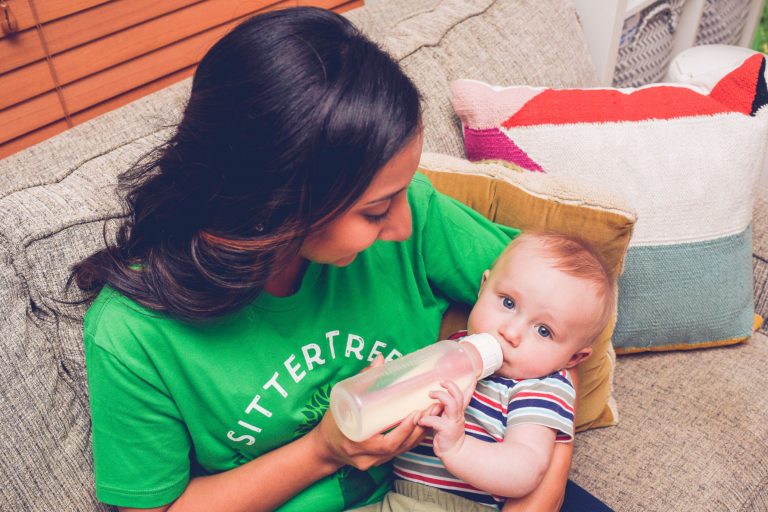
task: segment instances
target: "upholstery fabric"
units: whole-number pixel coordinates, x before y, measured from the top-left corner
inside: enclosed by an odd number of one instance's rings
[[[757,181],[763,165],[768,137],[768,92],[764,76],[766,58],[758,54],[748,57],[741,66],[723,78],[709,93],[681,86],[657,85],[634,89],[557,89],[525,87],[496,87],[472,80],[461,80],[453,83],[453,103],[464,125],[466,147],[470,160],[505,159],[534,171],[578,178],[621,194],[637,209],[639,218],[627,260],[627,269],[620,282],[619,316],[613,343],[618,353],[696,348],[737,343],[750,337],[754,326],[751,256],[751,219]]]
[[[102,246],[104,220],[117,217],[123,212],[114,189],[117,174],[151,146],[154,130],[163,134],[162,127],[144,121],[175,96],[167,93],[130,106],[0,162],[0,178],[13,175],[15,179],[0,179],[0,277],[0,302],[4,324],[0,328],[3,349],[0,353],[0,388],[4,397],[0,402],[4,432],[0,473],[5,484],[0,489],[0,503],[12,510],[109,510],[96,501],[93,488],[88,401],[82,341],[82,320],[86,306],[65,304],[79,298],[79,293],[64,294],[69,266]]]
[[[768,434],[765,423],[768,406],[768,395],[758,389],[768,360],[768,336],[757,334],[744,344],[703,350],[629,355],[617,359],[614,393],[622,414],[619,426],[593,430],[577,435],[571,478],[618,512],[663,512],[678,511],[719,512],[725,511],[758,512],[768,510],[768,493],[766,489]]]
[[[621,202],[598,190],[555,177],[512,170],[505,166],[496,164],[474,164],[462,159],[427,153],[422,156],[420,168],[438,190],[470,206],[483,215],[499,223],[526,230],[559,231],[585,239],[600,252],[613,276],[617,277],[623,269],[626,252],[636,218],[634,211]],[[611,393],[615,361],[611,340],[616,316],[593,343],[593,354],[578,366],[578,406],[576,410],[575,426],[577,430],[616,424],[618,412]],[[468,309],[455,307],[445,317],[441,331],[441,338],[466,326]]]
[[[462,139],[450,102],[449,82],[467,76],[504,83],[536,84],[557,87],[588,86],[597,84],[596,74],[571,2],[559,0],[418,0],[410,1],[396,0],[377,3],[369,8],[351,11],[347,16],[393,55],[413,80],[423,96],[425,134],[424,150],[461,157],[464,153]]]

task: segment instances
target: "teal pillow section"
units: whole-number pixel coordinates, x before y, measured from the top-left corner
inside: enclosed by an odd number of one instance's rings
[[[743,233],[707,241],[682,244],[635,247],[629,249],[626,262],[627,271],[619,280],[618,316],[613,341],[617,353],[704,347],[738,342],[752,333],[754,318],[752,279],[752,232],[749,226]]]

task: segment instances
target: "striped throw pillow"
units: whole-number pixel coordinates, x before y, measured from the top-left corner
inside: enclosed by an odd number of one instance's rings
[[[723,78],[710,92],[683,85],[659,84],[633,89],[556,89],[523,87],[499,87],[465,79],[452,83],[452,103],[463,124],[466,151],[469,160],[503,160],[533,172],[575,178],[623,196],[639,214],[620,282],[618,317],[612,341],[617,353],[685,349],[732,344],[748,339],[762,320],[754,315],[751,257],[751,223],[756,184],[766,159],[768,136],[768,94],[765,77],[765,56],[756,53]]]

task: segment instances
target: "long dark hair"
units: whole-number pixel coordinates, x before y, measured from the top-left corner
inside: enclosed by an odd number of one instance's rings
[[[145,306],[189,322],[224,315],[248,303],[261,292],[277,259],[297,252],[310,229],[346,210],[361,196],[377,172],[418,132],[421,123],[420,98],[416,87],[391,58],[340,15],[322,9],[302,7],[264,13],[244,21],[214,45],[203,58],[193,78],[191,96],[174,136],[120,177],[119,187],[125,194],[127,213],[117,232],[115,242],[73,266],[71,278],[92,299],[105,284]]]

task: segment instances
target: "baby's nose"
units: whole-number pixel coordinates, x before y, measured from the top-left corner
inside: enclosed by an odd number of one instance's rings
[[[507,343],[511,344],[513,347],[517,347],[519,345],[521,336],[519,326],[513,321],[504,323],[501,327],[500,333]]]

